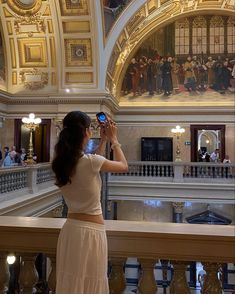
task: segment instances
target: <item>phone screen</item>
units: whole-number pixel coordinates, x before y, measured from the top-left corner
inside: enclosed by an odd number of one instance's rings
[[[100,123],[104,123],[107,119],[107,117],[105,113],[104,112],[100,112],[96,114],[96,116],[98,120]]]

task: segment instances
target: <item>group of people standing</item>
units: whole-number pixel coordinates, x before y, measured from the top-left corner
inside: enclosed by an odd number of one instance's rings
[[[205,91],[210,88],[220,92],[222,94],[229,88],[231,79],[235,79],[235,60],[229,60],[228,58],[222,59],[219,55],[215,61],[212,57],[208,57],[206,61],[202,57],[194,56],[188,56],[185,62],[181,64],[179,64],[176,57],[162,57],[157,54],[155,58],[149,58],[143,56],[137,60],[136,58],[132,58],[131,62],[128,66],[123,85],[123,91],[124,95],[132,92],[134,96],[142,95],[144,92],[148,91],[149,95],[160,94],[167,96],[173,93],[175,94],[180,91],[180,87],[179,87],[182,77],[184,86],[187,91],[197,93],[197,91]]]
[[[211,154],[208,152],[201,149],[199,149],[198,154],[198,161],[200,162],[204,162],[223,163],[231,163],[231,161],[229,157],[229,155],[225,155],[224,159],[221,162],[220,153],[220,152],[218,148],[216,148]]]
[[[23,148],[18,152],[17,153],[16,146],[12,146],[10,149],[8,146],[5,146],[4,149],[4,155],[0,149],[0,166],[5,167],[9,167],[13,166],[24,165],[26,160],[27,160],[27,155],[25,149],[26,148]]]

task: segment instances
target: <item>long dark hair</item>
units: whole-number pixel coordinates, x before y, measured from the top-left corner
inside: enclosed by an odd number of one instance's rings
[[[76,166],[79,159],[83,154],[83,144],[84,138],[86,134],[86,128],[89,128],[91,121],[90,117],[86,113],[79,111],[72,111],[67,114],[63,120],[63,128],[60,133],[57,144],[55,146],[55,153],[54,158],[52,162],[52,170],[54,171],[56,178],[56,185],[60,187],[66,185],[67,183],[71,183],[71,178],[75,171]]]

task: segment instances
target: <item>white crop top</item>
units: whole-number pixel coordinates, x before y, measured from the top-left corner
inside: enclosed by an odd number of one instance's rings
[[[103,156],[91,154],[84,154],[79,160],[76,169],[75,174],[71,177],[71,182],[61,187],[62,194],[68,207],[68,213],[83,213],[87,214],[96,215],[102,214],[101,204],[100,200],[101,194],[101,180],[99,172],[102,165],[105,160]]]

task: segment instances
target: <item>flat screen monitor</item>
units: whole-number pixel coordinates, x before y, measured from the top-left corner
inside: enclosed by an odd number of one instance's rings
[[[141,140],[141,161],[173,161],[173,138],[167,137],[142,137]]]

